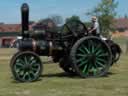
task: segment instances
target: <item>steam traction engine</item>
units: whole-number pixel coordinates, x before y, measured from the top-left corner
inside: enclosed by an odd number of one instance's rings
[[[30,32],[28,27],[29,23],[29,8],[27,4],[23,4],[21,8],[22,16],[22,34],[21,32],[22,39],[18,39],[18,46],[17,46],[19,51],[12,57],[10,64],[11,69],[14,79],[23,82],[30,82],[34,81],[38,79],[42,73],[43,67],[43,65],[39,56],[50,56],[52,57],[54,62],[59,62],[60,67],[66,72],[68,73],[75,74],[83,78],[90,77],[95,77],[104,76],[108,71],[111,65],[119,59],[121,51],[119,46],[112,41],[110,40],[104,40],[99,37],[91,36],[88,33],[88,31],[86,27],[82,22],[78,21],[67,22],[63,27],[61,31],[62,32],[50,32],[47,30],[45,30],[41,32],[40,31]]]

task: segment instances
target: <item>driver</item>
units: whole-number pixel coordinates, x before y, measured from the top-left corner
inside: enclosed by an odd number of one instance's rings
[[[89,33],[90,33],[94,36],[100,36],[100,30],[98,21],[96,16],[92,16],[92,21],[91,19],[92,25],[90,29],[89,28]]]

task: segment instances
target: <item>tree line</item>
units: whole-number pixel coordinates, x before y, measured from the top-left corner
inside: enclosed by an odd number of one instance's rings
[[[118,2],[117,2],[114,0],[101,0],[96,6],[88,11],[85,15],[87,15],[91,17],[92,16],[96,16],[98,19],[98,21],[100,25],[100,30],[103,35],[107,35],[115,30],[113,27],[114,20],[117,15],[116,9],[118,6]],[[80,20],[80,17],[76,15],[74,15],[70,17],[66,18],[66,20],[64,21],[62,17],[63,16],[55,15],[51,15],[53,16],[49,16],[49,17],[45,19],[49,19],[48,18],[52,20],[53,20],[53,21],[56,25],[60,25],[64,23],[63,22],[69,22],[73,20]],[[91,22],[90,21],[86,22],[84,20],[84,22],[87,27],[91,26]],[[127,18],[127,14],[125,17]]]

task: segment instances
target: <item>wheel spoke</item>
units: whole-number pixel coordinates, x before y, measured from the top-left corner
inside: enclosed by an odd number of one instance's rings
[[[33,64],[32,67],[37,68],[41,67],[40,66],[39,64]]]
[[[28,61],[26,56],[25,55],[24,60],[25,64],[28,64]]]
[[[20,75],[23,76],[24,75],[24,71],[20,71]]]
[[[38,73],[40,69],[40,66],[38,65],[34,67],[32,66],[31,72],[32,70],[34,73]]]
[[[94,53],[94,47],[95,49],[94,44],[92,40],[89,41],[90,45],[90,49],[91,53]]]
[[[89,55],[90,51],[85,47],[84,48],[85,50]]]
[[[24,70],[23,69],[23,67],[15,65],[15,70],[20,71]]]
[[[35,76],[37,74],[32,71],[30,71],[31,75]]]
[[[77,64],[78,63],[84,60],[86,58],[84,57],[81,58],[76,60]]]
[[[20,69],[15,69],[15,72],[18,73],[20,72]]]
[[[83,45],[82,43],[81,48],[85,49],[83,50],[87,52],[84,53],[88,52],[86,53],[90,53],[90,52],[84,44]]]
[[[37,73],[38,68],[33,68],[33,66],[31,70],[34,71],[36,71]]]
[[[31,65],[35,65],[36,64],[36,60],[34,60],[29,64]]]
[[[83,71],[82,71],[84,74],[87,69],[88,65],[87,63],[84,67]]]
[[[92,67],[90,63],[86,64],[88,65],[85,72],[83,72],[87,75],[88,75],[91,68]]]
[[[95,47],[93,45],[92,47],[92,53],[96,52],[95,51]]]
[[[21,63],[16,63],[16,66],[23,68],[24,64],[23,66]]]
[[[105,60],[100,58],[96,58],[97,60],[102,62],[105,63]]]
[[[104,54],[100,54],[96,57],[106,57],[110,55],[107,53],[102,53]]]
[[[30,60],[34,60],[35,59],[32,55],[30,58]]]
[[[104,68],[105,68],[105,65],[98,61],[97,60],[96,64]]]
[[[29,59],[29,63],[31,66],[31,62],[32,64],[34,59],[35,59],[32,55]]]
[[[91,70],[93,73],[93,75],[96,75],[97,73],[97,68],[96,68],[93,66]]]
[[[99,48],[100,50],[101,44],[97,44],[97,48],[96,46],[94,53],[95,51],[96,53]]]
[[[98,67],[95,61],[94,66],[94,68],[98,69]]]
[[[22,79],[26,81],[30,81],[31,79],[29,72],[24,72],[26,73],[22,76],[24,77],[21,77]]]
[[[88,60],[85,60],[78,65],[80,67],[88,62]]]
[[[32,80],[30,73],[29,71],[27,75],[28,75],[28,80]]]
[[[24,70],[18,69],[16,69],[16,74],[20,76],[23,76],[24,74]]]
[[[85,54],[85,51],[80,47],[78,50],[84,54]]]
[[[94,64],[94,68],[93,73],[95,75],[100,71],[99,68],[102,67],[106,67],[104,65],[99,62],[95,62]],[[101,67],[98,66],[99,64],[100,66]],[[98,64],[97,65],[97,63],[98,63]]]
[[[96,55],[98,55],[104,51],[100,49],[96,52]]]
[[[90,52],[91,52],[91,48],[90,43],[91,42],[87,41],[87,47],[89,51]]]
[[[27,72],[25,72],[22,78],[24,80],[26,80]]]
[[[77,56],[82,57],[87,57],[87,55],[83,54],[77,54]]]
[[[23,58],[20,58],[16,60],[16,63],[21,63],[23,65],[26,63],[21,59]]]

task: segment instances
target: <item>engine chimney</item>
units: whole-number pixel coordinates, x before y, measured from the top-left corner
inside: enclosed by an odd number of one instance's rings
[[[24,3],[21,7],[21,13],[22,17],[21,15],[22,27],[22,33],[21,34],[23,38],[29,33],[25,33],[28,32],[29,28],[29,7],[27,3]]]

